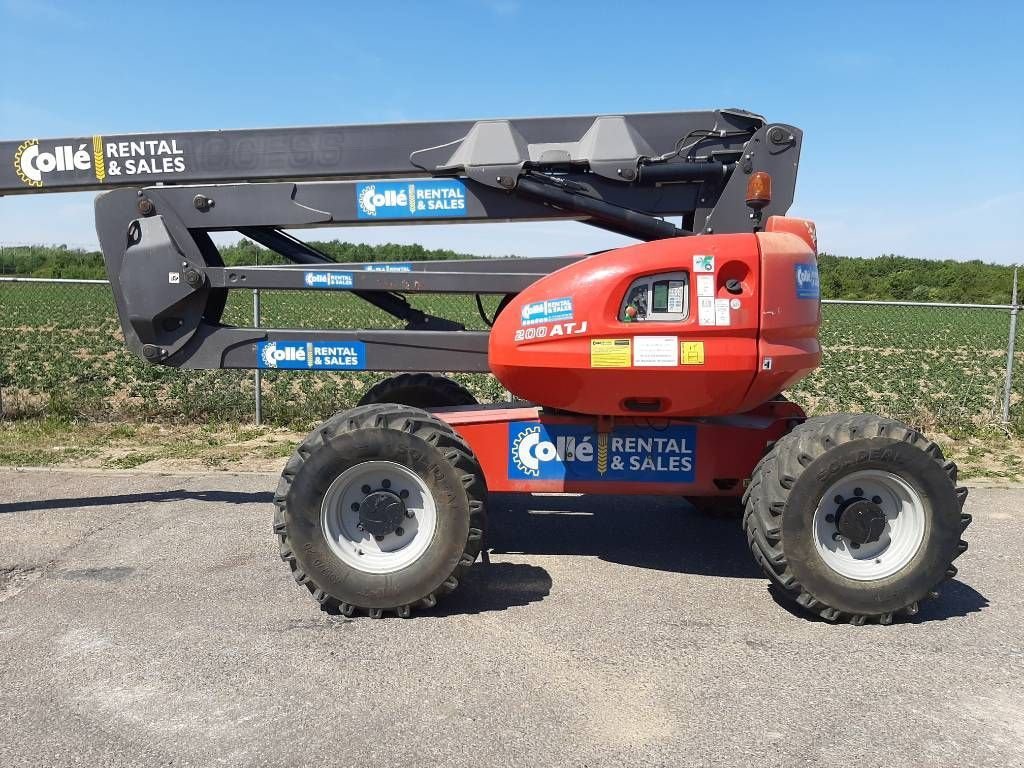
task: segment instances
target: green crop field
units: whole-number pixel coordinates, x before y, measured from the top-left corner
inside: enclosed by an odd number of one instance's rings
[[[182,371],[146,364],[126,352],[107,286],[0,283],[0,323],[3,335],[0,381],[4,413],[9,416],[51,414],[103,420],[134,419],[246,422],[253,417],[253,373],[249,371]],[[860,409],[895,416],[925,428],[953,435],[976,434],[999,422],[1006,357],[1009,314],[1002,310],[825,305],[821,339],[825,350],[822,367],[788,393],[815,413]],[[264,416],[270,423],[304,428],[336,410],[355,404],[364,390],[383,375],[370,373],[263,371]],[[262,324],[266,327],[350,328],[399,327],[393,319],[348,294],[262,293]],[[474,329],[484,329],[471,296],[415,296],[412,302],[422,309],[455,319]],[[482,400],[501,400],[505,392],[488,375],[455,375]],[[252,294],[235,290],[225,315],[227,323],[249,326],[252,316]],[[1016,428],[1023,426],[1020,375],[1014,395]],[[1018,371],[1024,364],[1024,339],[1018,339]],[[484,304],[492,313],[497,300],[488,299]]]

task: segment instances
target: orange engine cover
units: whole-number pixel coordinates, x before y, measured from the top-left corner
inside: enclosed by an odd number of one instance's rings
[[[815,368],[821,358],[818,337],[820,314],[813,224],[774,216],[762,233],[709,235],[655,241],[591,256],[536,281],[509,303],[496,320],[490,334],[489,359],[492,371],[510,392],[541,405],[592,415],[713,416],[745,412],[770,399]]]

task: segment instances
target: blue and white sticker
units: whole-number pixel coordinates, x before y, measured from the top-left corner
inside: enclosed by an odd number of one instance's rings
[[[803,299],[820,299],[820,282],[817,264],[813,262],[808,263],[798,263],[794,265],[795,269],[795,281],[797,297]]]
[[[412,263],[407,262],[401,263],[368,263],[363,267],[363,271],[373,272],[400,273],[407,273],[413,271]]]
[[[332,342],[286,341],[267,341],[257,343],[257,367],[264,369],[293,369],[338,370],[363,370],[366,366],[365,343],[357,341]]]
[[[688,425],[667,426],[661,429],[642,427],[616,427],[610,433],[598,434],[593,427],[570,425],[546,425],[535,422],[510,422],[509,428],[508,478],[522,480],[618,481],[694,483],[696,463],[696,427]]]
[[[525,326],[548,323],[573,319],[573,299],[569,297],[558,298],[534,302],[524,305],[521,311],[521,325]]]
[[[307,287],[326,289],[351,289],[354,285],[354,281],[352,273],[348,272],[326,271],[304,271],[304,282]]]
[[[452,218],[468,215],[466,188],[462,181],[451,179],[431,179],[418,181],[358,183],[356,191],[357,215],[358,219]]]

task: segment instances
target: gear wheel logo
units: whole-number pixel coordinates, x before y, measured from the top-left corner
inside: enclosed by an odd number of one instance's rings
[[[20,180],[26,185],[41,188],[43,184],[41,175],[31,162],[38,154],[39,139],[30,139],[20,144],[14,156],[14,168]]]
[[[271,368],[278,368],[278,363],[276,355],[277,349],[277,343],[272,341],[264,344],[260,352],[261,359],[264,367]]]
[[[540,462],[533,450],[541,441],[541,427],[538,425],[525,428],[518,433],[512,444],[512,458],[515,465],[523,474],[539,478],[540,470]]]
[[[359,207],[367,216],[377,216],[377,209],[374,200],[376,193],[376,186],[371,184],[364,187],[360,192],[358,201]]]

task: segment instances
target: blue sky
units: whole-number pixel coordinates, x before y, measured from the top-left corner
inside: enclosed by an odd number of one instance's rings
[[[130,132],[557,114],[676,110],[738,106],[805,129],[805,140],[793,214],[816,220],[822,250],[860,257],[892,252],[921,257],[1024,262],[1024,43],[1024,2],[730,2],[530,2],[523,0],[352,3],[304,2],[131,3],[0,0],[0,135],[3,139]],[[418,242],[484,254],[548,255],[617,245],[624,239],[577,223],[348,229],[314,234],[368,242]],[[0,241],[94,245],[91,194],[0,198]]]

